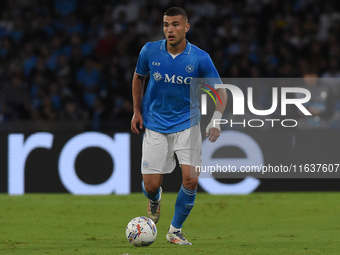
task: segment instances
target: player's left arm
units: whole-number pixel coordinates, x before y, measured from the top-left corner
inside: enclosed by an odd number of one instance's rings
[[[221,119],[227,104],[227,93],[226,89],[222,88],[217,88],[216,91],[218,95],[221,100],[216,100],[217,104],[216,105],[215,111],[210,122],[206,128],[206,138],[207,136],[210,142],[215,142],[218,138],[220,135],[221,129],[219,124],[217,124],[221,122],[217,120]],[[202,73],[203,77],[208,79],[210,82],[214,83],[210,85],[214,87],[215,84],[216,83],[221,84],[222,82],[220,78],[216,68],[213,63],[209,55],[208,54],[203,62],[203,64]]]
[[[227,101],[228,98],[226,89],[222,88],[220,88],[216,90],[221,100],[222,104],[217,100],[216,99],[217,104],[213,115],[211,120],[206,129],[206,138],[207,136],[210,142],[214,142],[219,138],[221,131],[219,121],[217,121],[221,119],[226,107]]]

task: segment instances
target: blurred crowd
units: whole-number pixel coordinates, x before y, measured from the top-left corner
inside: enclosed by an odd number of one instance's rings
[[[340,2],[323,0],[230,0],[226,1],[188,0],[161,1],[151,0],[2,0],[0,4],[0,123],[21,120],[46,121],[69,120],[90,120],[95,130],[103,122],[108,121],[127,128],[132,115],[131,81],[140,49],[146,42],[163,39],[162,17],[165,10],[171,6],[182,6],[188,13],[191,27],[187,35],[188,40],[209,53],[221,77],[248,78],[268,77],[273,78],[301,78],[305,77],[340,78]],[[307,106],[313,115],[304,126],[332,127],[340,128],[340,96],[338,85],[335,79],[319,86],[318,83],[306,83],[306,87],[312,92],[312,99]],[[254,95],[255,105],[260,109],[268,109],[267,97],[271,98],[270,88],[259,89]]]

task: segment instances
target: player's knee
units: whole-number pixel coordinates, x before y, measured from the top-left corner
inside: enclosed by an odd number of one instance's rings
[[[144,185],[145,191],[149,194],[154,194],[159,188],[160,187],[159,183],[155,183],[151,182],[146,184],[145,182]]]
[[[188,189],[193,190],[195,190],[197,188],[198,182],[198,178],[191,178],[189,179],[183,180],[183,186]]]

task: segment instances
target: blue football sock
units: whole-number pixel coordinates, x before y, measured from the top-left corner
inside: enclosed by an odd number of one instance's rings
[[[160,196],[160,187],[155,193],[151,194],[147,193],[145,189],[144,183],[142,180],[142,189],[145,196],[146,197],[149,199],[150,199],[155,202],[157,202],[159,200]]]
[[[173,226],[177,228],[181,228],[184,222],[190,213],[191,210],[194,205],[196,194],[197,189],[193,190],[190,190],[186,188],[182,185],[180,190],[178,194],[175,206],[175,211],[173,219],[171,223]]]

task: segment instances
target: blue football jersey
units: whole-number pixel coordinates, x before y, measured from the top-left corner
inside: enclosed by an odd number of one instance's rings
[[[197,88],[199,84],[195,84],[191,82],[193,78],[218,78],[219,83],[221,83],[218,73],[208,53],[191,44],[187,40],[187,45],[184,51],[174,58],[166,49],[166,40],[146,43],[142,49],[139,56],[135,72],[140,75],[146,76],[150,72],[150,79],[144,96],[142,100],[142,113],[144,125],[146,128],[163,133],[172,133],[181,131],[198,124],[200,121],[200,115],[199,102],[197,96]],[[208,84],[213,87],[215,84]]]

